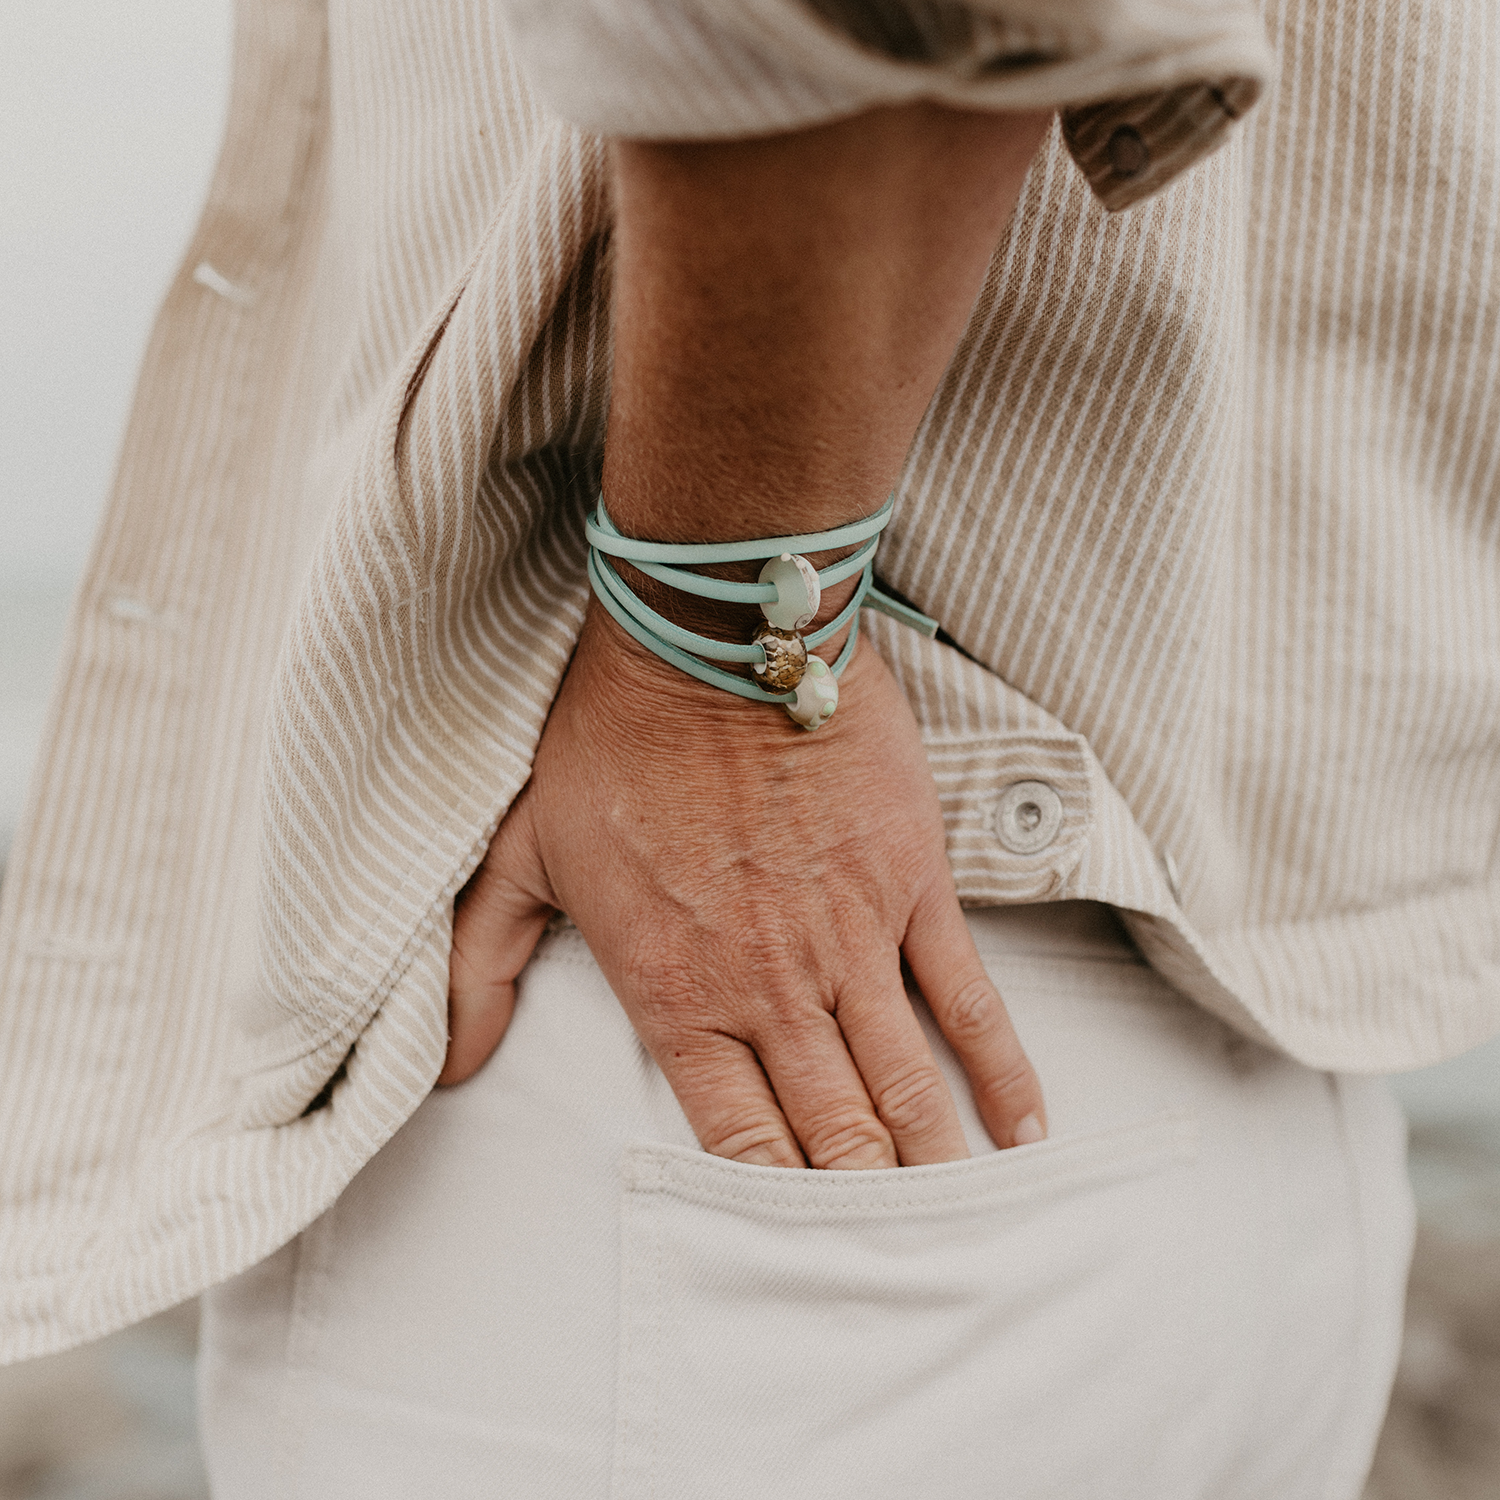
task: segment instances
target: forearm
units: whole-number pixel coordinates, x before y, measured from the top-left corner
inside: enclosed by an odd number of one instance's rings
[[[877,509],[898,476],[911,439],[952,354],[1050,116],[978,114],[919,105],[873,112],[817,129],[759,140],[690,145],[619,142],[613,147],[615,357],[604,483],[611,513],[626,533],[668,540],[719,540],[822,529]]]

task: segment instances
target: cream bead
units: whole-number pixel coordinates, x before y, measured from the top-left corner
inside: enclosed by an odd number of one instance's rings
[[[815,729],[830,719],[838,704],[838,681],[828,664],[818,657],[812,656],[808,661],[805,672],[797,687],[795,701],[784,706],[791,717],[806,730]]]

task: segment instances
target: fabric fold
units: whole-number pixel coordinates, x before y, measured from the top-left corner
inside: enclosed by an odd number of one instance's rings
[[[1223,144],[1274,74],[1274,59],[1258,11],[1248,0],[1218,6],[1202,0],[982,0],[962,5],[944,0],[615,0],[501,0],[500,10],[527,75],[547,107],[586,131],[627,138],[670,140],[752,137],[808,127],[878,107],[929,101],[960,108],[1004,111],[1061,110],[1070,148],[1102,204],[1114,211],[1142,201]]]

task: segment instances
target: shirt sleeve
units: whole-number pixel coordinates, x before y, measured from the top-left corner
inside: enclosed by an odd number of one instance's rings
[[[997,110],[1058,109],[1067,146],[1101,202],[1112,211],[1140,202],[1223,143],[1274,75],[1274,59],[1254,0],[497,0],[507,32],[529,82],[547,108],[590,131],[625,138],[675,140],[754,136],[805,127],[878,106],[922,100]]]

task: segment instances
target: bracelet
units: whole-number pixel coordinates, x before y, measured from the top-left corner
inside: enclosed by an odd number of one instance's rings
[[[589,582],[594,593],[620,626],[653,653],[697,679],[752,701],[781,704],[795,721],[810,731],[829,721],[838,705],[838,679],[855,651],[860,606],[873,607],[932,637],[938,624],[873,586],[874,553],[895,506],[893,494],[878,511],[866,518],[825,532],[728,543],[681,544],[653,542],[622,536],[609,517],[602,497],[586,523]],[[627,560],[652,578],[687,593],[724,602],[759,604],[765,620],[747,645],[723,641],[681,628],[642,601],[617,573],[612,558]],[[852,598],[833,620],[806,636],[802,632],[818,612],[822,589],[861,573]],[[686,566],[766,559],[757,583],[722,580],[691,571]],[[808,651],[834,635],[849,624],[849,637],[832,667]],[[856,544],[854,553],[818,572],[803,554]],[[714,661],[750,663],[754,677],[746,678],[712,665]]]

